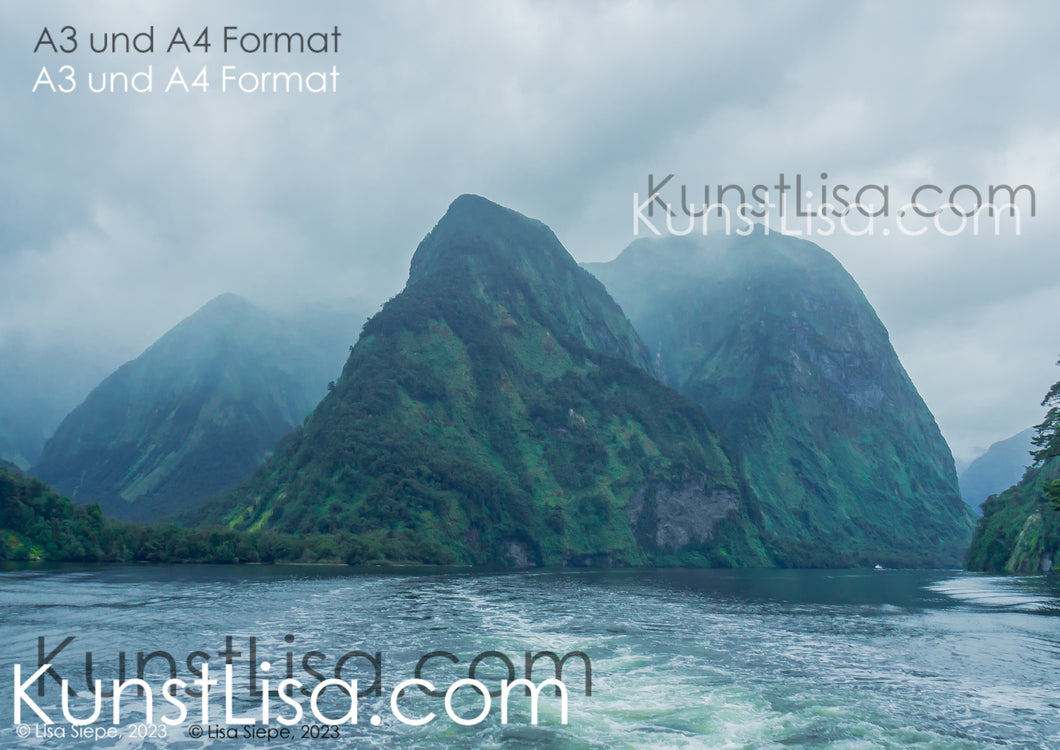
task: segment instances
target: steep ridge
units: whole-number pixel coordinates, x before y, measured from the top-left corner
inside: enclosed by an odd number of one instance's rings
[[[269,315],[235,294],[219,296],[169,331],[142,354],[107,377],[64,420],[47,444],[33,473],[78,502],[97,502],[108,516],[148,522],[182,513],[251,475],[281,437],[296,428],[323,395],[329,374],[337,372],[345,346],[316,340],[296,325]]]
[[[960,499],[952,457],[933,418],[899,362],[884,327],[854,281],[831,255],[811,242],[758,230],[748,236],[637,240],[610,263],[586,264],[621,304],[653,354],[658,377],[702,405],[718,430],[734,444],[741,475],[762,512],[764,532],[784,564],[956,565],[961,560],[972,526],[971,512]]]
[[[459,197],[415,251],[406,288],[368,321],[335,386],[302,428],[283,442],[252,480],[192,516],[198,521],[221,520],[233,528],[347,534],[356,541],[360,558],[450,563],[763,565],[770,562],[729,461],[702,410],[649,375],[650,358],[624,315],[597,280],[577,266],[547,226],[473,195]]]

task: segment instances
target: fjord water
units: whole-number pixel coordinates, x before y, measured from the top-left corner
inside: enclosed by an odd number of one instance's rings
[[[0,571],[0,747],[230,748],[257,747],[858,748],[1060,748],[1060,591],[1055,578],[1003,578],[944,571],[613,570],[500,573],[417,571],[367,572],[335,567],[55,567]],[[358,725],[341,727],[341,739],[292,740],[192,739],[187,733],[198,714],[197,702],[188,698],[189,718],[166,737],[102,739],[19,739],[12,724],[13,664],[22,664],[25,678],[37,664],[38,635],[50,650],[70,635],[75,640],[53,659],[61,674],[82,690],[73,712],[84,717],[92,706],[85,688],[85,652],[91,650],[98,678],[113,679],[120,651],[135,666],[136,653],[162,649],[176,655],[181,677],[192,679],[181,662],[191,651],[211,652],[213,666],[229,635],[245,666],[249,636],[257,637],[258,661],[271,660],[280,671],[288,650],[294,654],[295,676],[312,683],[300,670],[301,655],[316,649],[321,671],[332,669],[339,655],[354,650],[382,653],[383,697],[361,698]],[[592,662],[592,697],[583,695],[583,673],[576,659],[568,660],[563,679],[571,690],[569,726],[560,726],[556,699],[545,694],[539,726],[531,726],[525,700],[515,699],[508,726],[499,723],[499,700],[480,726],[462,727],[447,718],[442,699],[402,698],[410,716],[434,711],[439,717],[421,728],[402,725],[389,712],[389,689],[412,674],[417,658],[435,649],[452,652],[462,663],[433,660],[425,675],[442,688],[467,674],[469,661],[491,649],[508,655],[521,673],[525,651],[585,652]],[[494,687],[504,672],[501,661],[485,659],[476,676]],[[464,687],[455,704],[463,717],[477,714],[482,701]],[[50,684],[40,704],[52,717],[60,715],[57,686]],[[253,715],[261,709],[237,687],[235,713]],[[343,676],[371,681],[363,664]],[[330,715],[340,716],[349,705],[336,698]],[[212,702],[215,720],[224,715],[223,697]],[[172,716],[172,707],[160,702],[156,710]],[[286,706],[273,699],[274,719]]]

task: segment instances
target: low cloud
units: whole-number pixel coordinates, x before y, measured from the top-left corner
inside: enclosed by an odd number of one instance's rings
[[[0,133],[3,139],[0,343],[73,339],[98,346],[119,364],[217,293],[229,290],[274,307],[339,296],[380,302],[400,289],[417,243],[460,192],[477,192],[549,223],[578,260],[609,260],[631,240],[631,193],[645,190],[648,174],[674,173],[685,184],[752,184],[784,174],[828,175],[847,184],[888,183],[897,191],[924,181],[947,186],[1030,183],[1037,191],[1038,213],[1020,237],[814,238],[846,265],[888,326],[899,354],[959,455],[1018,431],[1035,418],[1040,393],[1055,377],[1059,255],[1056,251],[1060,129],[1054,86],[1056,11],[1050,5],[768,3],[756,5],[650,2],[564,4],[551,2],[315,4],[309,8],[247,2],[211,3],[55,2],[42,7],[11,3],[0,8]],[[340,53],[316,58],[212,53],[188,66],[234,64],[250,69],[340,67],[339,94],[314,95],[29,93],[42,65],[76,64],[81,70],[154,66],[156,77],[189,57],[32,54],[40,30],[66,24],[87,32],[220,28],[227,24],[254,31],[342,30]]]

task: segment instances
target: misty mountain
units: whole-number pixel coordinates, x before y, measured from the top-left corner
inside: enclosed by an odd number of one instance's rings
[[[26,469],[38,461],[45,443],[65,416],[86,397],[91,390],[120,360],[112,359],[112,355],[77,343],[67,343],[63,345],[36,344],[14,336],[0,348],[0,430],[0,457]]]
[[[415,251],[406,287],[367,323],[337,382],[300,430],[285,439],[252,480],[192,515],[196,520],[219,521],[234,528],[342,534],[353,542],[352,562],[386,559],[437,563],[612,564],[764,565],[770,563],[728,458],[701,409],[649,375],[650,357],[624,315],[595,278],[577,266],[547,226],[473,195],[459,197]]]
[[[1033,448],[1031,440],[1034,434],[1034,428],[1029,428],[1013,436],[992,444],[985,453],[974,460],[959,475],[959,482],[963,499],[978,512],[980,504],[990,496],[997,494],[1018,483],[1031,462],[1030,452]]]
[[[763,530],[783,552],[782,560],[798,565],[873,558],[885,564],[950,565],[959,563],[972,529],[971,513],[960,497],[952,456],[933,418],[899,362],[884,327],[852,278],[830,254],[810,242],[758,229],[749,236],[681,237],[636,240],[611,262],[586,264],[619,302],[654,355],[657,377],[698,403],[734,447],[742,481],[763,515]]]
[[[62,422],[47,444],[33,473],[79,503],[98,502],[106,515],[144,522],[181,513],[250,476],[281,437],[299,425],[325,392],[327,381],[336,375],[363,318],[350,312],[321,309],[292,319],[265,313],[238,296],[229,294],[216,298],[169,331],[139,356],[103,380]]]

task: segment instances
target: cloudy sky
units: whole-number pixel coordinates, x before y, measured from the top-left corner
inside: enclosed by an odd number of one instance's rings
[[[401,289],[414,247],[458,193],[476,192],[548,223],[579,261],[612,259],[632,238],[632,194],[647,192],[647,175],[675,174],[672,185],[773,184],[781,172],[852,185],[887,184],[895,202],[915,185],[1031,185],[1038,214],[999,234],[811,237],[843,261],[890,330],[895,347],[959,458],[1038,421],[1043,391],[1060,375],[1055,363],[1060,350],[1060,100],[1057,96],[1059,13],[1050,3],[650,2],[314,2],[53,2],[38,4],[0,0],[0,185],[0,356],[14,346],[82,346],[119,365],[216,294],[231,290],[264,305],[289,305],[317,299],[358,296],[374,306]],[[250,94],[220,90],[223,65],[241,72],[339,70],[336,93]],[[244,33],[341,31],[337,53],[286,55],[222,51],[225,25]],[[93,54],[89,34],[144,31],[155,26],[153,54]],[[91,93],[87,76],[146,70],[152,66],[152,93]],[[32,89],[44,66],[60,86],[62,65],[72,66],[79,87],[70,95]],[[178,65],[190,80],[205,66],[211,86],[207,92],[161,91]],[[208,26],[210,51],[164,53],[178,25],[190,39]],[[65,25],[77,29],[78,50],[70,54],[34,48],[45,26],[62,45]]]

